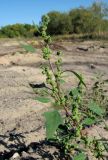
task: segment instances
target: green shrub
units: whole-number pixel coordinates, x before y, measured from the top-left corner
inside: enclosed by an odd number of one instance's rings
[[[71,30],[71,23],[70,18],[67,13],[62,13],[54,11],[53,12],[49,12],[48,15],[50,18],[50,23],[48,25],[47,32],[51,34],[57,35],[62,34],[69,34]]]
[[[0,37],[14,38],[17,37],[30,37],[28,38],[33,37],[36,35],[37,32],[37,36],[38,35],[36,26],[28,24],[15,24],[13,25],[9,25],[1,28],[0,31]]]

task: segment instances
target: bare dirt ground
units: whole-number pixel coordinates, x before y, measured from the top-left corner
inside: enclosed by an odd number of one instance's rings
[[[44,105],[36,101],[35,98],[36,96],[32,89],[28,84],[32,82],[38,83],[42,83],[46,79],[42,76],[40,67],[42,63],[42,56],[41,49],[37,46],[36,53],[26,53],[20,46],[21,41],[13,40],[2,40],[0,43],[0,138],[1,146],[0,144],[1,159],[5,159],[2,154],[4,151],[9,157],[8,152],[11,157],[15,150],[18,151],[18,146],[20,147],[22,143],[26,146],[33,142],[37,142],[44,139],[45,137],[44,122],[42,114],[48,107],[50,105]],[[77,43],[70,42],[60,42],[60,44],[55,43],[52,47],[55,50],[60,49],[64,52],[63,59],[63,67],[66,69],[71,69],[79,72],[84,74],[85,80],[88,85],[91,85],[93,79],[96,72],[101,72],[105,73],[105,77],[108,79],[108,42],[96,42],[86,41]],[[103,130],[98,127],[93,129],[94,135],[97,131],[103,133]],[[68,77],[68,81],[72,84],[72,78]],[[40,157],[36,159],[44,159],[45,156],[42,157],[42,152]],[[108,134],[104,131],[104,135],[108,138]],[[47,159],[51,159],[50,155],[45,158]],[[35,159],[36,155],[31,158]]]

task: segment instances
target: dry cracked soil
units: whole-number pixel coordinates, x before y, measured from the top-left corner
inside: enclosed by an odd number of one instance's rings
[[[11,157],[15,152],[27,150],[27,146],[33,145],[34,142],[38,142],[44,140],[45,136],[44,121],[42,114],[49,106],[49,104],[44,104],[44,105],[40,103],[35,100],[36,95],[33,90],[28,83],[36,83],[38,84],[44,82],[45,78],[42,76],[40,67],[42,63],[42,57],[41,48],[36,44],[36,53],[28,53],[23,50],[20,45],[24,41],[14,40],[5,40],[1,40],[0,43],[0,154],[1,159],[9,159],[6,157]],[[63,68],[77,71],[83,74],[86,82],[88,86],[91,85],[93,79],[96,72],[101,72],[105,73],[105,76],[108,80],[108,43],[106,42],[89,41],[79,42],[68,42],[64,41],[62,42],[56,43],[52,45],[54,52],[58,49],[61,49],[63,52]],[[53,154],[49,155],[45,157],[45,153],[42,152],[40,156],[32,153],[32,158],[37,159],[54,159]],[[98,126],[90,131],[95,135],[104,134],[108,139],[108,134],[103,131],[100,126]],[[75,80],[75,79],[68,75],[68,81],[72,86]],[[26,146],[25,148],[21,150],[21,146],[23,143],[23,147]]]

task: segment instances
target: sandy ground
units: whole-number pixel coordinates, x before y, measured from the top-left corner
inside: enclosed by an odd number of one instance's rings
[[[39,83],[43,82],[45,78],[42,76],[40,67],[42,63],[42,56],[41,51],[38,47],[36,50],[36,53],[25,53],[23,49],[19,46],[20,42],[15,40],[0,41],[0,141],[3,143],[0,146],[0,152],[4,151],[10,151],[11,147],[9,148],[10,144],[14,142],[9,142],[9,137],[10,133],[18,134],[22,134],[25,143],[28,144],[32,142],[37,141],[44,139],[45,135],[44,126],[42,115],[43,111],[47,109],[48,105],[44,105],[36,101],[35,98],[36,96],[32,89],[29,85],[30,82],[34,82]],[[104,48],[103,46],[103,42],[92,42],[88,41],[86,42],[75,43],[71,42],[61,42],[60,45],[63,51],[63,63],[64,63],[63,67],[66,69],[71,69],[79,72],[84,74],[85,80],[88,85],[92,84],[92,80],[94,77],[95,73],[100,71],[105,73],[105,77],[108,78],[108,43],[104,43]],[[72,78],[68,75],[68,81],[72,84]],[[95,128],[96,132],[97,132],[98,128]],[[108,135],[106,133],[107,137],[108,139]],[[5,139],[4,137],[5,134]]]

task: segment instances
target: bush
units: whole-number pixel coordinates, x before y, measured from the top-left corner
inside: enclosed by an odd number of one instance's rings
[[[71,20],[71,24],[73,27],[72,26],[73,30],[72,29],[71,33],[78,33],[76,34],[85,33],[90,33],[95,32],[98,25],[98,19],[94,19],[93,14],[89,11],[86,9],[80,8],[82,9],[78,9],[72,10],[70,11],[69,14]]]
[[[49,12],[48,15],[50,18],[50,23],[48,25],[48,30],[47,28],[48,33],[57,35],[60,34],[69,34],[71,30],[69,29],[71,29],[71,25],[70,18],[67,13],[62,13],[54,11],[53,12]]]
[[[13,25],[9,25],[1,28],[0,31],[0,37],[14,38],[17,37],[34,37],[36,34],[37,30],[35,26],[34,25],[26,24],[15,24]]]

